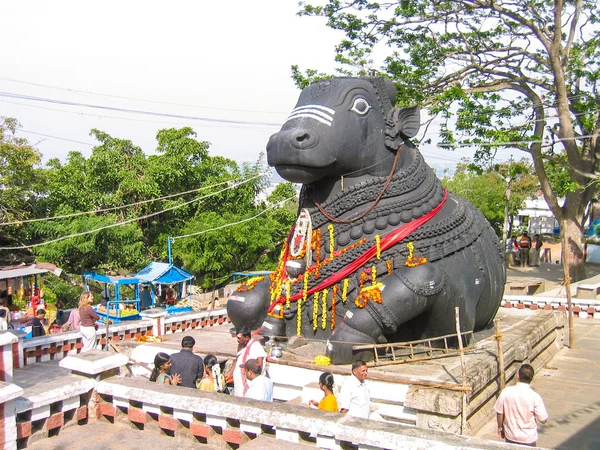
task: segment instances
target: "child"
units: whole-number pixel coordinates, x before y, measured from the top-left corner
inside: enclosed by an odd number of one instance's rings
[[[179,373],[172,376],[168,373],[171,366],[171,360],[169,355],[165,353],[161,352],[155,356],[154,363],[155,366],[150,377],[150,381],[156,382],[160,384],[167,384],[176,385],[180,384],[181,380]]]
[[[46,335],[43,323],[42,322],[44,319],[46,312],[44,309],[38,309],[36,313],[35,317],[32,322],[32,337],[37,337]]]
[[[62,331],[62,329],[59,323],[58,319],[56,320],[54,320],[48,329],[48,333],[51,334],[61,333]]]

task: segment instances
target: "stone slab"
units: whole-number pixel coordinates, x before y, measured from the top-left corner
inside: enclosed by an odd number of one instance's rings
[[[0,403],[5,403],[16,398],[21,396],[23,393],[23,389],[15,384],[9,383],[0,380]]]
[[[130,359],[126,356],[121,354],[108,352],[100,350],[94,350],[66,357],[59,362],[60,367],[88,375],[95,375],[126,365]]]

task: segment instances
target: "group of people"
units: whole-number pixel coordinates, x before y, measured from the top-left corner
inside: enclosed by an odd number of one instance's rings
[[[527,231],[524,231],[522,235],[518,238],[513,235],[510,241],[507,245],[507,252],[515,265],[519,265],[522,267],[529,266],[540,267],[540,255],[543,242],[539,234],[535,234],[533,241],[528,235]]]
[[[266,353],[258,337],[252,335],[249,329],[244,327],[238,330],[233,329],[232,333],[238,341],[238,349],[236,361],[226,374],[222,373],[222,363],[213,355],[208,355],[203,359],[192,351],[196,342],[192,336],[186,336],[182,339],[180,352],[170,355],[161,352],[156,355],[150,380],[154,382],[222,393],[227,393],[226,378],[233,378],[234,384],[231,394],[242,397],[269,402],[273,401],[273,382],[268,376],[266,364]],[[533,366],[524,363],[517,372],[517,384],[503,389],[494,406],[497,415],[498,433],[506,442],[524,445],[535,446],[537,441],[537,423],[546,423],[548,415],[541,397],[530,386],[534,373]],[[351,374],[344,383],[338,395],[335,394],[334,377],[330,372],[323,372],[319,378],[319,385],[324,397],[320,400],[310,400],[309,405],[325,411],[336,412],[360,418],[377,418],[377,414],[371,414],[371,401],[369,387],[366,381],[368,376],[368,366],[363,360],[357,360],[352,363]]]

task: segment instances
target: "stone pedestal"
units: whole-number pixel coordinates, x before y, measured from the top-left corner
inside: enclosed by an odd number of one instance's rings
[[[16,385],[0,381],[0,421],[3,425],[0,429],[0,448],[7,450],[13,450],[17,448],[17,435],[16,418],[15,403],[14,399],[21,396],[23,393],[23,389]]]
[[[153,336],[160,336],[164,335],[164,328],[165,330],[164,322],[164,318],[168,315],[167,311],[161,308],[154,308],[140,312],[140,316],[145,319],[150,319],[153,323]]]
[[[111,353],[99,350],[90,350],[92,351],[66,357],[59,362],[59,366],[70,370],[75,374],[84,376],[99,381],[106,378],[117,375],[120,367],[126,365],[129,360],[127,356],[119,353]]]

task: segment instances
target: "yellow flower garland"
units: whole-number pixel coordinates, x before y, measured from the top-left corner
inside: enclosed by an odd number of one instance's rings
[[[322,304],[321,323],[321,327],[322,329],[326,329],[327,321],[327,299],[328,289],[324,289],[322,293]]]
[[[376,256],[378,260],[381,258],[381,252],[380,239],[381,241],[380,235],[376,235],[375,237],[376,245]]]
[[[339,289],[338,285],[334,285],[333,290],[332,296],[331,311],[331,324],[330,328],[333,329],[335,328],[336,315],[336,311],[337,295]]]
[[[347,277],[343,282],[342,295],[342,299],[343,303],[345,303],[347,299],[347,295],[349,280]]]
[[[329,238],[330,260],[332,261],[334,258],[334,246],[335,242],[334,237],[334,228],[333,224],[329,224],[328,227],[329,234]]]
[[[313,304],[313,330],[317,331],[318,325],[317,321],[318,319],[318,308],[319,304],[318,303],[320,291],[318,291],[314,293]]]
[[[290,303],[291,289],[290,280],[286,281],[286,306],[289,310],[290,307]]]
[[[376,284],[377,270],[375,265],[373,266],[372,267],[371,272],[372,284],[374,285]]]

